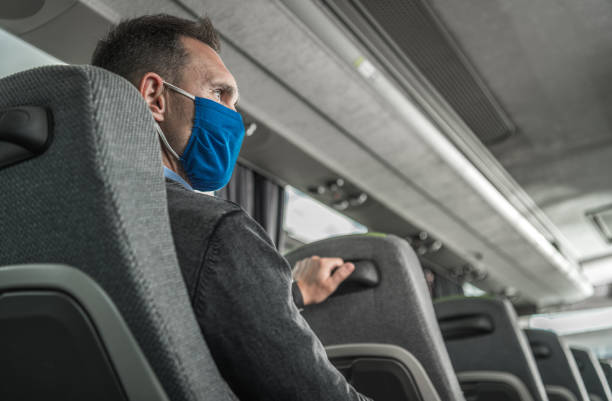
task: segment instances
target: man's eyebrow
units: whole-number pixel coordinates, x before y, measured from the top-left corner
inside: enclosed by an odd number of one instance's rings
[[[233,93],[238,91],[238,88],[235,86],[226,82],[227,81],[212,81],[214,82],[210,82],[210,85],[214,87],[222,90],[228,93],[234,94]]]

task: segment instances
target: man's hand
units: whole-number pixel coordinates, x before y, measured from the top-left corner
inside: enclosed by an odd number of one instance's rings
[[[297,283],[303,298],[304,305],[316,304],[322,302],[329,297],[348,276],[354,271],[355,267],[352,263],[346,263],[340,258],[321,258],[318,256],[311,257],[297,262],[292,273],[294,281]]]

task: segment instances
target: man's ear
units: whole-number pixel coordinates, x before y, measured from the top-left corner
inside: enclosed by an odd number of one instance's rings
[[[163,79],[157,74],[153,72],[147,72],[142,78],[139,84],[138,89],[145,100],[155,120],[159,123],[164,121],[165,117],[164,117],[167,107],[167,102],[163,95],[164,91]]]

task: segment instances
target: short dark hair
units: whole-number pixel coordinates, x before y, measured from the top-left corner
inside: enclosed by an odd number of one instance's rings
[[[92,57],[92,65],[101,67],[124,77],[137,86],[140,79],[146,72],[154,72],[162,76],[165,80],[178,82],[182,76],[182,71],[188,59],[188,55],[180,40],[181,37],[190,37],[205,43],[217,52],[221,49],[219,37],[210,20],[206,17],[193,21],[165,14],[158,14],[139,17],[122,21],[108,33],[107,37],[99,41]]]

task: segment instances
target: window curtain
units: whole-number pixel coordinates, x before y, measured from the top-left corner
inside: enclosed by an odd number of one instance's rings
[[[423,270],[425,278],[430,294],[433,299],[442,298],[450,296],[464,295],[463,289],[461,285],[455,281],[448,278],[438,273],[436,273],[431,269],[426,266]]]
[[[452,280],[439,274],[436,274],[434,282],[433,291],[433,298],[440,298],[452,296],[460,296],[464,295],[462,286],[455,281]]]
[[[238,163],[235,168],[231,179],[227,186],[215,192],[215,196],[231,201],[238,204],[256,221],[266,230],[278,249],[282,249],[284,241],[283,222],[285,205],[284,198],[284,188],[262,175]]]

